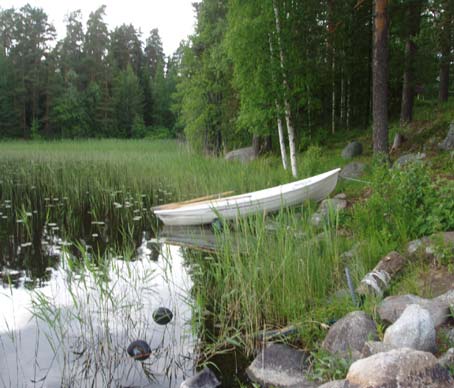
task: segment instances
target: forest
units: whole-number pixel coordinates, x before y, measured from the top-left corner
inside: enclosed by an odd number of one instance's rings
[[[294,139],[296,150],[322,142],[332,134],[355,129],[367,129],[374,122],[387,130],[389,117],[398,118],[403,125],[411,122],[414,98],[446,101],[453,82],[449,75],[452,66],[454,2],[448,0],[376,0],[316,1],[258,0],[204,0],[193,4],[197,19],[194,34],[181,42],[179,49],[170,57],[165,58],[158,30],[153,28],[146,38],[132,25],[121,25],[109,31],[104,17],[108,10],[104,5],[91,13],[84,27],[80,10],[70,13],[66,19],[66,36],[60,41],[44,10],[27,5],[19,9],[0,9],[0,137],[23,138],[80,138],[97,137],[134,138],[148,135],[162,137],[185,137],[196,149],[217,154],[242,144],[250,144],[252,136],[257,147],[264,150],[277,146],[278,132],[283,142],[286,132]],[[380,26],[383,39],[374,38],[374,26]],[[382,102],[373,102],[374,89]]]

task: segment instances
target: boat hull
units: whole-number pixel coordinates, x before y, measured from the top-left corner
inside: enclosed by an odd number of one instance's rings
[[[331,171],[309,178],[283,185],[250,193],[207,201],[185,205],[176,208],[168,209],[156,209],[154,212],[161,220],[165,225],[183,226],[200,225],[212,223],[215,219],[221,219],[230,220],[256,213],[263,212],[274,212],[282,208],[296,205],[301,203],[306,200],[313,200],[318,201],[327,197],[334,189],[337,183],[338,176],[340,169],[336,169]]]

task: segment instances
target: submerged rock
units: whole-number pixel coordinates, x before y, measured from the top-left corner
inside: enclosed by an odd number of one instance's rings
[[[450,376],[448,370],[439,365],[436,358],[430,353],[407,348],[401,348],[385,352],[379,353],[370,357],[359,360],[351,365],[346,378],[348,387],[363,388],[385,388],[400,387],[404,388],[419,387],[446,388],[453,386],[454,381]]]
[[[322,344],[322,348],[335,355],[356,359],[360,358],[362,350],[366,341],[373,339],[377,339],[378,335],[375,323],[368,315],[361,311],[356,311],[348,314],[333,325],[330,329]]]
[[[350,159],[363,153],[363,147],[361,143],[357,141],[352,141],[344,148],[341,154],[341,156],[345,159]]]
[[[387,329],[384,335],[384,344],[397,348],[401,348],[405,347],[425,351],[435,351],[436,347],[436,335],[434,323],[428,311],[416,304],[410,304],[404,311],[397,321]]]
[[[134,341],[129,345],[127,349],[127,353],[133,358],[138,361],[143,361],[149,358],[151,353],[151,349],[147,342],[146,342],[142,340],[138,340]]]
[[[173,313],[168,308],[164,307],[160,307],[154,311],[152,315],[153,319],[157,324],[161,325],[165,325],[169,323],[172,319],[173,317]]]
[[[294,349],[287,345],[281,344],[270,344],[259,353],[250,366],[246,370],[247,374],[252,381],[264,386],[287,387],[315,388],[317,385],[309,381],[305,376],[304,370],[305,352]]]
[[[214,373],[208,368],[204,368],[203,370],[199,372],[195,375],[183,381],[180,388],[215,388],[220,386],[222,384],[218,380]]]

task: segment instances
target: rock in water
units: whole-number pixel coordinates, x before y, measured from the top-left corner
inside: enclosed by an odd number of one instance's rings
[[[151,353],[151,349],[147,342],[146,342],[142,340],[137,340],[135,341],[134,341],[129,345],[127,349],[127,353],[133,358],[138,361],[143,361],[149,358],[149,357]]]
[[[397,321],[386,330],[383,341],[385,345],[389,345],[395,348],[410,348],[423,351],[434,351],[436,348],[436,335],[434,323],[430,314],[426,309],[424,309],[417,304],[410,304],[404,311]]]
[[[357,141],[351,141],[343,150],[341,156],[345,159],[350,159],[363,153],[363,148],[362,144]]]
[[[180,388],[215,388],[221,385],[217,378],[212,371],[208,368],[204,368],[204,369],[192,377],[187,379],[181,384]]]
[[[287,387],[312,388],[318,386],[306,378],[305,374],[304,363],[306,357],[304,352],[294,349],[287,345],[273,343],[265,347],[257,356],[252,363],[246,370],[248,377],[253,381],[263,386],[270,387],[270,386],[282,388]]]
[[[154,311],[152,315],[153,318],[156,323],[160,325],[165,325],[169,323],[172,319],[173,318],[173,314],[168,308],[164,307],[160,307]]]

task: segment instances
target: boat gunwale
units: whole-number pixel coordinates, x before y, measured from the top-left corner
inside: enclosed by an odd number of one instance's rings
[[[340,172],[340,167],[311,177],[309,177],[301,180],[280,185],[269,188],[258,190],[253,192],[226,197],[223,197],[212,200],[206,200],[186,204],[182,204],[182,206],[170,209],[164,209],[160,210],[158,209],[154,211],[157,216],[161,215],[166,216],[190,211],[205,210],[215,208],[222,210],[218,207],[223,205],[228,207],[232,206],[227,202],[231,200],[239,201],[234,205],[239,206],[246,198],[257,197],[252,200],[259,200],[263,199],[263,194],[271,193],[276,190],[276,194],[272,194],[272,196],[281,196],[293,191],[302,189],[310,184],[318,183]]]

